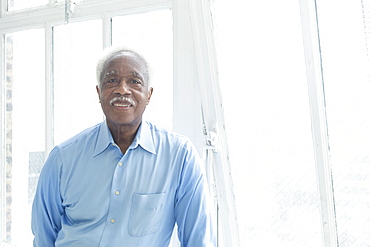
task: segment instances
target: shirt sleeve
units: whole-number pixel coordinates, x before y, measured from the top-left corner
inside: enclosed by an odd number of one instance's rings
[[[57,148],[54,148],[50,154],[41,171],[36,192],[33,203],[32,210],[32,221],[31,225],[34,238],[33,245],[36,247],[54,246],[59,231],[61,227],[61,217],[63,213],[62,201],[59,190],[61,170],[61,159]]]
[[[178,235],[182,247],[216,247],[216,239],[214,231],[214,227],[213,216],[207,183],[199,157],[195,148],[190,142],[185,146],[186,150],[180,179],[180,183],[176,195],[176,199],[175,214],[178,227]]]

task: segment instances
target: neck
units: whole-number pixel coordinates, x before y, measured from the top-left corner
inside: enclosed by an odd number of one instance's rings
[[[116,125],[111,123],[107,123],[109,129],[113,137],[114,141],[119,147],[120,148],[122,153],[124,154],[133,141],[135,137],[140,124],[134,126],[130,125]]]

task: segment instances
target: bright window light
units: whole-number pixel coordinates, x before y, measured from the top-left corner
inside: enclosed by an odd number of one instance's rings
[[[152,97],[144,116],[145,119],[170,130],[172,129],[173,103],[173,74],[172,53],[173,49],[172,38],[172,10],[161,10],[144,13],[124,16],[114,17],[112,21],[112,35],[113,45],[123,46],[141,53],[148,61],[152,74],[151,82],[154,89]]]
[[[370,229],[370,175],[370,83],[368,54],[369,50],[369,23],[370,17],[369,4],[363,5],[359,2],[335,2],[335,8],[329,2],[320,1],[318,5],[318,13],[323,63],[323,72],[328,122],[329,141],[332,165],[338,236],[340,246],[370,246],[370,241],[368,229]],[[342,18],[344,12],[347,18]]]
[[[26,246],[33,241],[30,227],[31,207],[37,181],[37,178],[44,161],[45,139],[45,89],[44,70],[45,66],[44,57],[44,29],[32,29],[30,30],[10,33],[5,36],[6,64],[6,90],[7,94],[5,118],[6,148],[6,194],[5,209],[7,217],[5,218],[6,224],[6,230],[0,234],[5,234],[5,240],[15,246]]]
[[[97,85],[95,69],[97,59],[102,50],[102,29],[100,20],[92,20],[83,22],[71,23],[67,25],[54,26],[54,143],[58,144],[85,129],[103,121],[103,114],[100,107],[98,95],[96,91],[96,85]]]
[[[8,11],[25,10],[31,8],[48,4],[49,1],[47,0],[7,0],[7,9]]]

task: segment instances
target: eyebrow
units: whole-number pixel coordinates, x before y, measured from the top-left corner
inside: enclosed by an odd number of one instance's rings
[[[133,76],[143,80],[143,78],[139,73],[132,71],[130,74]]]
[[[107,77],[112,76],[110,75],[116,74],[116,71],[112,70],[110,71],[109,71],[104,74],[104,78]]]
[[[110,70],[112,71],[109,71],[104,74],[104,78],[109,77],[109,76],[117,74],[118,73],[114,70]],[[143,77],[138,73],[134,71],[130,72],[131,75],[138,78],[143,80]]]

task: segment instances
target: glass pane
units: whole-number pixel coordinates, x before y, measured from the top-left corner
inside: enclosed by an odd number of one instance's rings
[[[102,50],[102,25],[100,20],[95,20],[91,21],[81,22],[66,25],[62,25],[54,27],[54,140],[56,145],[63,141],[85,129],[103,121],[103,115],[101,110],[97,93],[95,87],[97,86],[95,68],[97,59]]]
[[[367,55],[370,47],[369,41],[364,24],[368,25],[370,20],[369,11],[363,8],[367,6],[361,6],[361,2],[368,4],[368,1],[318,1],[319,23],[322,53],[325,91],[328,122],[328,127],[333,176],[334,192],[336,207],[339,246],[370,246],[369,230],[370,226],[370,109],[370,96],[369,63]]]
[[[173,93],[172,94],[173,86],[173,75],[172,54],[173,46],[172,42],[173,38],[172,29],[172,15],[171,10],[161,10],[140,14],[117,17],[114,17],[112,22],[113,26],[113,45],[120,45],[135,50],[144,56],[149,63],[152,73],[152,85],[154,89],[153,95],[144,116],[145,119],[168,129],[172,129]]]
[[[49,0],[7,0],[7,7],[8,11],[22,10],[35,7],[44,5],[48,4]]]
[[[71,2],[77,4],[84,2],[93,1],[100,1],[98,0],[68,0]],[[61,2],[65,3],[65,0],[56,0],[56,2]]]
[[[282,247],[303,247],[322,246],[321,225],[311,128],[310,114],[303,49],[299,2],[286,0],[282,1],[269,0],[265,1],[225,1],[217,0],[214,5],[216,41],[221,89],[225,114],[226,128],[236,203],[241,246],[263,247],[267,246]]]
[[[44,37],[44,29],[31,30],[7,34],[5,37],[6,63],[6,78],[5,87],[6,93],[5,130],[6,162],[5,166],[6,174],[6,203],[5,207],[6,213],[6,229],[3,229],[5,236],[5,240],[15,246],[32,246],[32,236],[30,228],[30,223],[31,207],[38,175],[44,161],[45,145],[45,106]]]

